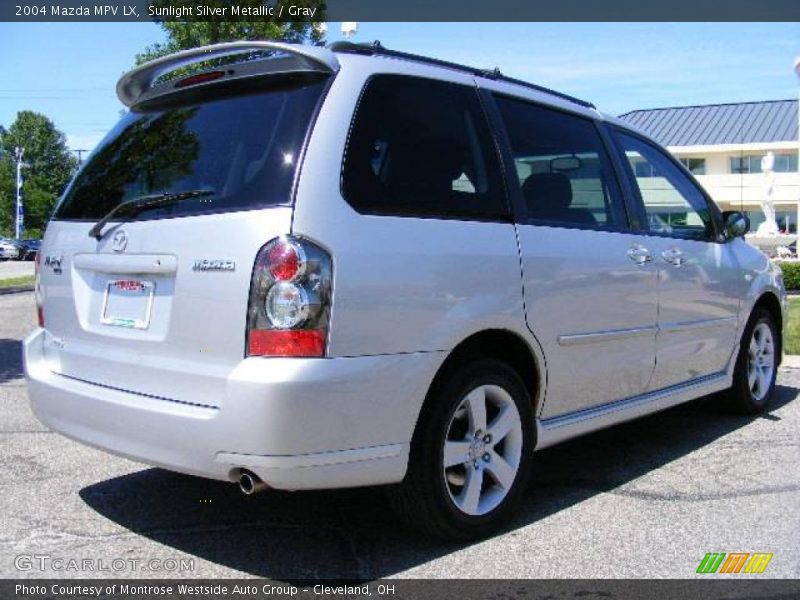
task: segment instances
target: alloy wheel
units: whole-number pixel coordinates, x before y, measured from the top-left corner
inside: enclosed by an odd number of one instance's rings
[[[508,494],[517,477],[521,461],[523,441],[522,423],[518,409],[510,394],[497,385],[482,385],[469,392],[457,407],[451,419],[443,446],[443,467],[445,482],[450,498],[458,509],[468,515],[477,516],[487,514],[498,506]]]
[[[764,322],[759,322],[754,329],[750,340],[748,360],[748,385],[753,399],[758,402],[764,399],[768,393],[772,382],[775,366],[775,346],[772,331],[768,324]]]

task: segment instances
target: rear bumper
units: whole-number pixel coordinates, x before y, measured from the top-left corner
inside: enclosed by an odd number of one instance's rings
[[[279,489],[316,489],[385,484],[401,481],[405,473],[410,440],[426,390],[444,356],[440,353],[429,353],[329,359],[245,359],[228,376],[219,409],[180,403],[97,385],[54,373],[42,351],[45,331],[37,328],[24,342],[24,363],[31,404],[36,417],[53,430],[84,443],[138,461],[186,473],[222,480],[235,480],[241,467],[258,474],[269,486]]]

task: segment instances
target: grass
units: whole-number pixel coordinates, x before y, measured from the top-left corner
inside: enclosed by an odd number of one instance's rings
[[[790,298],[789,303],[789,313],[785,344],[785,350],[786,354],[800,354],[800,298]]]
[[[22,276],[4,279],[0,279],[0,288],[33,285],[34,280],[34,276],[31,275],[27,276]]]

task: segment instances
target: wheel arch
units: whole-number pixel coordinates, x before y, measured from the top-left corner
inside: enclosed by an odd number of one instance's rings
[[[777,295],[771,291],[764,291],[758,298],[753,305],[748,318],[748,323],[757,310],[762,309],[768,311],[775,321],[776,328],[778,333],[778,365],[782,362],[783,354],[783,340],[784,322],[782,306],[780,301]]]
[[[472,360],[483,358],[493,358],[508,364],[520,377],[528,392],[531,402],[532,413],[537,416],[543,399],[545,375],[543,361],[538,358],[531,344],[520,335],[507,329],[487,329],[469,335],[453,348],[439,367],[428,389],[420,414],[421,418],[435,393],[447,376],[460,366]]]

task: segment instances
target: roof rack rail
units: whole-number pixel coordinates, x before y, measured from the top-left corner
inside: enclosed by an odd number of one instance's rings
[[[570,102],[587,108],[596,109],[594,104],[566,94],[538,85],[503,75],[498,68],[492,69],[481,69],[447,61],[409,53],[387,49],[377,40],[370,44],[339,41],[332,43],[327,46],[331,51],[343,53],[384,56],[423,63],[468,73],[472,75],[519,85],[561,98]]]

